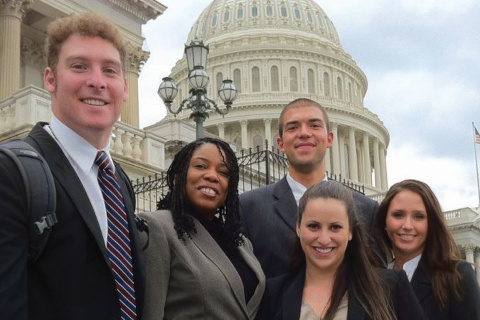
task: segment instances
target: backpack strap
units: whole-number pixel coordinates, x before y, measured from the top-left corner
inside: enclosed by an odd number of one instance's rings
[[[29,263],[34,263],[42,252],[51,231],[51,227],[58,221],[55,213],[56,201],[56,193],[54,181],[52,174],[44,158],[38,152],[38,151],[26,142],[21,140],[13,140],[2,144],[0,147],[0,151],[8,156],[16,165],[22,177],[26,195],[28,215],[28,225],[30,241],[29,256]]]

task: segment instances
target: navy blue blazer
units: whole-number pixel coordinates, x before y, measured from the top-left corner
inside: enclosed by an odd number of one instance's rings
[[[80,320],[86,319],[95,320],[120,319],[120,308],[114,279],[100,227],[87,194],[73,168],[57,143],[43,128],[44,123],[38,123],[28,135],[37,144],[34,145],[47,161],[54,177],[57,194],[57,202],[56,211],[58,222],[53,228],[44,250],[36,263],[28,266],[28,239],[25,192],[21,181],[20,174],[12,162],[0,158],[0,319],[37,319],[48,320],[57,319]],[[119,175],[122,169],[117,166],[116,172],[124,196],[130,228],[137,304],[137,312],[141,318],[145,286],[145,277],[143,257],[134,220],[133,191],[130,195],[125,176]]]
[[[428,275],[420,261],[419,265],[416,269],[411,281],[412,287],[428,319],[433,320],[451,320],[455,319],[468,320],[480,320],[480,291],[474,270],[467,262],[462,261],[457,264],[457,269],[462,276],[461,284],[462,296],[462,300],[458,301],[451,296],[445,308],[441,309],[435,298],[432,285],[429,279]]]
[[[300,315],[305,277],[305,268],[303,267],[300,272],[287,274],[274,278],[268,279],[265,292],[257,315],[256,320],[298,320]],[[425,320],[422,310],[409,284],[408,279],[404,271],[381,269],[377,269],[380,275],[385,284],[385,288],[387,292],[392,307],[397,316],[397,320]],[[347,320],[371,320],[359,301],[353,293],[348,291],[348,305]]]
[[[278,182],[249,191],[240,195],[240,202],[244,235],[252,242],[254,252],[262,267],[267,279],[287,273],[289,269],[291,256],[294,251],[297,236],[296,231],[297,204],[285,176]],[[360,221],[365,228],[367,235],[371,234],[374,218],[378,208],[378,202],[354,191],[354,200]]]

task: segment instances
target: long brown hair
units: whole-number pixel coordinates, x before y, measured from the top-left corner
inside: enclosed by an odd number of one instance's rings
[[[394,197],[399,193],[407,190],[416,193],[421,197],[427,213],[428,229],[425,244],[420,263],[426,271],[430,279],[437,302],[441,308],[445,307],[449,298],[449,292],[457,299],[461,299],[461,292],[460,286],[461,276],[457,269],[457,265],[460,259],[460,253],[449,230],[439,202],[437,198],[431,189],[426,183],[417,180],[409,179],[394,184],[388,191],[378,210],[374,225],[374,234],[380,247],[387,256],[391,256],[392,248],[392,244],[385,229],[386,225],[386,218],[390,204]]]
[[[329,199],[335,199],[343,202],[347,209],[348,219],[352,237],[347,246],[344,258],[339,268],[335,277],[332,294],[330,299],[331,303],[325,315],[324,320],[332,320],[347,290],[351,292],[357,298],[372,320],[390,320],[397,319],[391,307],[380,277],[375,268],[375,259],[372,252],[368,248],[368,244],[367,237],[360,225],[356,212],[352,192],[348,189],[339,183],[334,181],[323,181],[310,187],[304,194],[300,200],[298,210],[297,224],[300,224],[302,219],[305,208],[309,200],[320,198]]]

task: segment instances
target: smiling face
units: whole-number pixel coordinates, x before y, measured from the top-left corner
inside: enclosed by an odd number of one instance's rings
[[[293,173],[297,172],[308,173],[317,170],[324,171],[324,159],[327,148],[331,148],[333,141],[333,134],[327,130],[327,121],[319,107],[306,105],[287,109],[283,115],[283,129],[282,136],[277,139],[279,150],[285,153],[290,165],[290,169]]]
[[[396,259],[400,259],[403,263],[421,254],[424,249],[428,230],[428,217],[424,203],[420,195],[407,189],[398,193],[391,201],[387,212],[386,221],[386,232],[392,244],[392,248]]]
[[[55,116],[64,124],[88,141],[97,148],[103,148],[108,141],[113,125],[120,115],[123,103],[128,99],[128,91],[123,73],[120,55],[117,49],[109,42],[99,37],[90,37],[73,34],[62,44],[55,73],[50,67],[45,70],[44,80],[46,88],[52,95],[52,110]]]
[[[349,225],[347,210],[345,203],[339,200],[330,198],[314,198],[307,201],[301,221],[297,225],[297,232],[300,238],[301,245],[306,257],[307,265],[307,269],[314,269],[320,271],[335,272],[343,261],[347,247],[348,241],[351,240],[352,234]]]
[[[186,195],[189,202],[198,212],[204,215],[207,219],[211,220],[216,213],[217,209],[221,207],[225,202],[227,196],[229,180],[229,170],[226,165],[218,148],[215,144],[210,143],[206,143],[201,145],[194,151],[190,160],[187,175]]]

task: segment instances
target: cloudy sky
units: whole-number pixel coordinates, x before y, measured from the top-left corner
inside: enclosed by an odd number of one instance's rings
[[[367,76],[369,84],[364,106],[380,117],[389,131],[391,138],[387,156],[388,178],[390,185],[403,179],[414,178],[427,182],[437,194],[444,210],[450,210],[466,207],[477,207],[479,203],[476,174],[472,122],[480,129],[480,0],[314,0],[320,5],[336,26],[343,47],[354,59]],[[140,76],[140,123],[142,127],[158,122],[166,113],[164,105],[156,93],[162,77],[168,76],[176,61],[182,57],[187,36],[191,26],[211,0],[159,0],[168,7],[164,14],[144,27],[146,48],[152,53]]]

